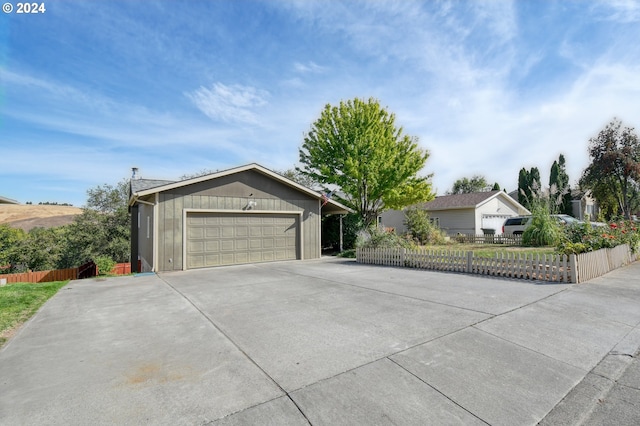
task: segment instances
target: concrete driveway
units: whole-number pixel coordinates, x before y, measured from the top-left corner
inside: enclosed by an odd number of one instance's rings
[[[0,424],[200,424],[231,425],[264,424],[282,425],[465,424],[518,425],[577,423],[593,409],[625,370],[640,345],[640,262],[582,285],[564,285],[361,265],[348,260],[329,259],[283,262],[97,280],[73,281],[64,288],[0,351]]]

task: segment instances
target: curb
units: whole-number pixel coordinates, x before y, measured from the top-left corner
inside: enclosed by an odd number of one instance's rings
[[[537,424],[541,426],[562,425],[580,425],[586,422],[598,406],[602,404],[617,383],[640,353],[640,328],[636,327],[603,358],[542,420]]]

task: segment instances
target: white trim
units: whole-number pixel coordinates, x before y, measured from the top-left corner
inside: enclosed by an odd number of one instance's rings
[[[155,205],[155,203],[142,200],[136,199],[135,202],[136,203],[148,205],[153,206]]]
[[[171,183],[140,191],[136,193],[132,194],[132,200],[130,203],[140,202],[139,197],[170,190],[226,176],[251,170],[254,170],[282,183],[298,190],[310,196],[318,199],[322,199],[322,194],[310,189],[255,163],[246,165],[190,179]],[[351,209],[334,200],[329,199],[327,203],[351,213]]]
[[[298,241],[300,249],[300,260],[304,260],[304,243],[303,220],[303,215],[304,211],[289,211],[259,210],[248,210],[226,209],[208,209],[184,208],[182,217],[183,223],[183,236],[182,244],[183,248],[182,253],[182,270],[187,270],[187,227],[187,217],[188,213],[203,213],[226,214],[245,214],[249,215],[256,214],[287,215],[298,215],[298,228],[299,236]]]

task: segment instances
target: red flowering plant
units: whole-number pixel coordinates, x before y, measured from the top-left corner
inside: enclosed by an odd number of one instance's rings
[[[569,254],[575,254],[597,250],[603,248],[611,248],[627,243],[634,252],[640,249],[640,232],[634,222],[630,221],[619,221],[610,223],[607,227],[595,227],[588,223],[583,223],[568,227],[565,230],[562,240],[557,248],[560,253]]]

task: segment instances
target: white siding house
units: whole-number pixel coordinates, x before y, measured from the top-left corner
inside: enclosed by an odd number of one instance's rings
[[[459,234],[481,234],[485,232],[502,233],[502,225],[507,218],[515,216],[531,214],[527,209],[503,191],[496,191],[449,195],[437,197],[423,206],[433,221],[449,235],[453,236]],[[383,227],[392,228],[398,233],[403,233],[407,231],[404,221],[404,211],[390,210],[381,214],[380,223]]]

